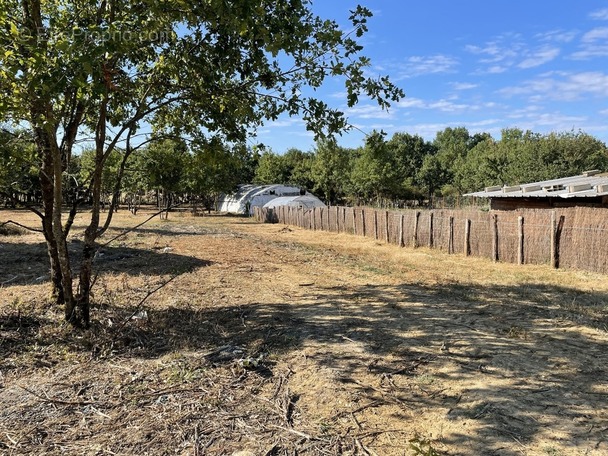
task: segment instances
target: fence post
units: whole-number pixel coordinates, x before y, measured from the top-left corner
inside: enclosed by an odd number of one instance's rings
[[[518,264],[523,266],[524,262],[524,217],[519,215],[518,220]]]
[[[387,244],[388,244],[390,239],[389,222],[389,211],[385,211],[385,239]]]
[[[419,221],[421,212],[416,210],[414,222],[413,239],[413,247],[416,248],[419,246],[418,241]]]
[[[339,224],[340,219],[339,214],[339,208],[337,205],[335,208],[336,232],[339,233],[340,233],[340,222]]]
[[[373,212],[374,230],[374,239],[377,240],[378,240],[378,221],[377,210],[374,209]]]
[[[365,210],[363,209],[361,209],[361,214],[362,232],[362,236],[364,237],[366,236],[366,232],[365,215]]]
[[[497,214],[492,214],[492,260],[496,262],[499,260],[498,227],[498,218]]]
[[[454,253],[454,217],[450,215],[449,220],[449,226],[448,247],[448,254],[450,254]]]
[[[472,220],[468,219],[465,222],[465,235],[464,250],[465,256],[469,256],[471,253],[470,235],[471,225],[471,221]]]
[[[342,207],[342,219],[343,223],[342,224],[343,228],[343,232],[346,233],[346,207]]]
[[[323,217],[324,209],[322,206],[319,210],[320,226],[319,230],[323,231],[324,229]]]
[[[399,247],[403,247],[405,246],[404,239],[404,231],[405,215],[400,213],[399,237]]]
[[[558,264],[557,255],[557,241],[556,243],[557,238],[556,233],[557,225],[556,216],[556,212],[552,211],[551,215],[550,232],[550,264],[552,268],[557,268]]]
[[[356,229],[356,210],[354,206],[353,209],[352,213],[353,223],[353,234],[355,235],[357,234]]]
[[[429,248],[433,248],[434,244],[433,231],[433,223],[434,213],[431,211],[429,214],[429,239],[428,246]]]

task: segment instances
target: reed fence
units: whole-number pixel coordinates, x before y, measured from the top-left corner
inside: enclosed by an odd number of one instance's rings
[[[511,211],[484,211],[477,209],[406,210],[400,211],[381,210],[365,207],[343,207],[337,206],[312,209],[282,206],[274,209],[255,207],[253,215],[258,221],[298,226],[306,229],[350,234],[367,237],[404,247],[425,247],[438,249],[451,254],[455,253],[520,264],[547,264],[553,267],[578,269],[608,274],[608,210],[604,208],[581,207],[546,209],[523,209]]]

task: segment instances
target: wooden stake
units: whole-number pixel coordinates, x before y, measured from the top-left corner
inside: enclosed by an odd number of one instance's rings
[[[471,225],[471,221],[472,220],[469,219],[465,220],[465,231],[464,250],[465,256],[469,256],[471,253],[470,235]]]
[[[454,253],[454,217],[450,215],[449,220],[449,226],[448,247],[448,253],[450,254]]]
[[[389,243],[389,212],[387,211],[385,211],[385,239],[386,243]]]
[[[433,248],[434,244],[433,229],[434,228],[433,223],[434,213],[430,211],[429,216],[429,239],[428,246],[429,248]]]
[[[554,210],[551,214],[550,231],[550,264],[552,268],[557,268],[558,264],[557,253],[557,241],[556,243],[557,238],[556,233],[557,228],[556,213]]]
[[[374,230],[374,239],[377,240],[378,240],[378,217],[377,212],[375,209],[373,212]]]
[[[499,247],[498,240],[499,242],[498,231],[498,218],[497,214],[492,214],[492,224],[491,222],[492,228],[492,258],[495,262],[499,261]]]
[[[420,215],[421,215],[420,211],[416,211],[415,216],[414,222],[413,239],[413,247],[416,248],[419,246],[418,239],[419,223]]]
[[[523,266],[524,262],[524,217],[519,215],[518,220],[518,264]]]
[[[366,232],[365,215],[365,210],[363,209],[361,209],[361,228],[362,236],[364,237],[366,236]]]
[[[335,208],[336,232],[339,233],[340,233],[340,222],[339,224],[340,219],[339,214],[339,208],[337,205]]]

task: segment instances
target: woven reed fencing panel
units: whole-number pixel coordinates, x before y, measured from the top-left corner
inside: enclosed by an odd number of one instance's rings
[[[522,209],[511,211],[485,211],[474,209],[408,210],[390,211],[364,207],[346,207],[300,208],[283,206],[271,209],[254,207],[254,217],[260,222],[289,224],[307,229],[362,236],[399,246],[435,248],[450,254],[462,254],[492,259],[498,261],[525,264],[547,264],[552,266],[608,273],[608,209],[583,207],[547,209]]]

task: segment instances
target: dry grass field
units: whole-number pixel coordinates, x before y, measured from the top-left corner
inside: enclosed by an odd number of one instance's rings
[[[0,235],[0,455],[391,455],[608,455],[608,281],[605,275],[503,264],[423,249],[404,249],[349,235],[306,231],[281,225],[263,225],[241,218],[171,214],[168,220],[154,220],[111,244],[95,260],[99,274],[94,291],[93,325],[91,331],[75,332],[62,323],[62,310],[48,302],[48,273],[44,243],[40,234]],[[109,237],[146,219],[121,210]],[[2,211],[0,217],[34,224],[36,218],[28,213]],[[78,250],[82,219],[77,221],[71,245]],[[171,279],[159,292],[148,294]]]

